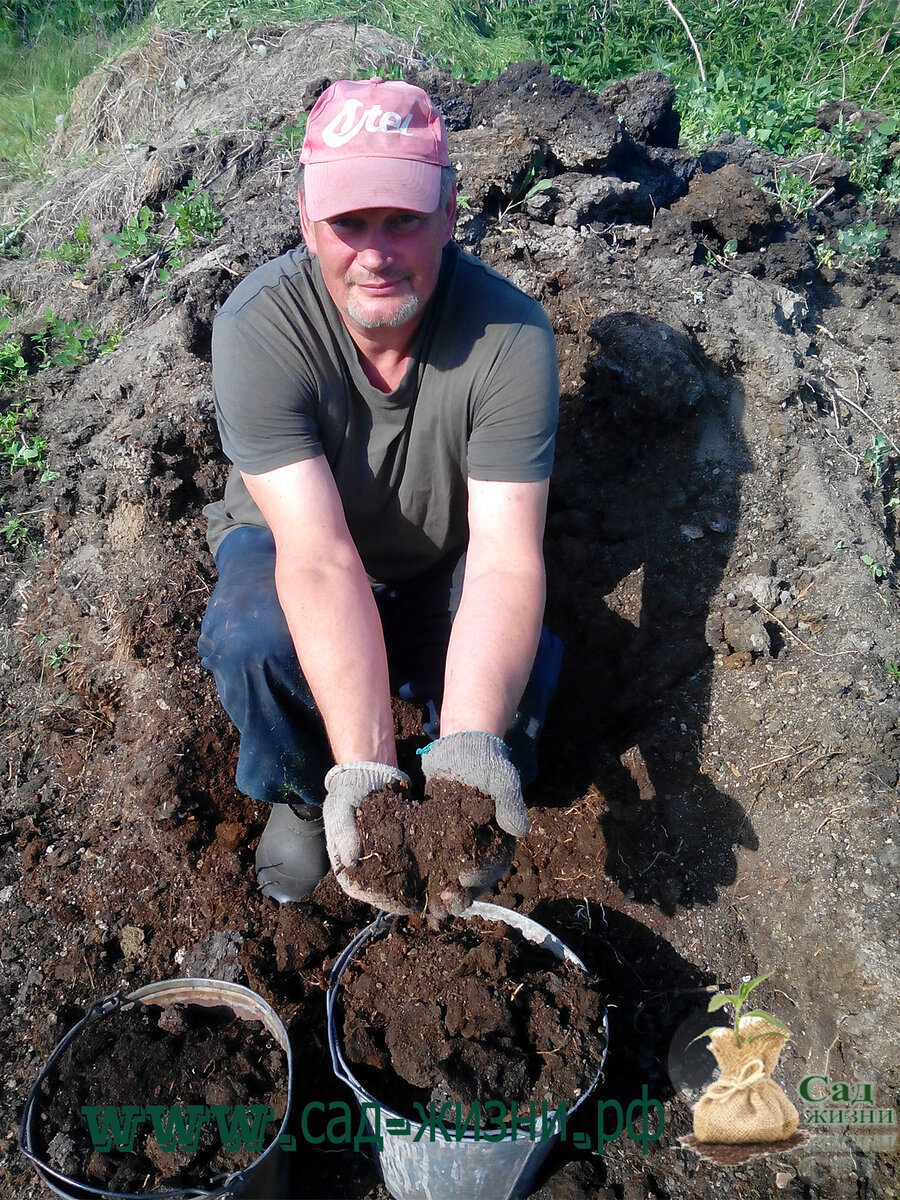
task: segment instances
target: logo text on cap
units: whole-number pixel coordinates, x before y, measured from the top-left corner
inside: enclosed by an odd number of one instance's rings
[[[396,133],[410,136],[409,127],[414,115],[411,111],[404,117],[395,112],[384,112],[378,104],[362,111],[357,120],[357,110],[362,109],[362,102],[356,99],[349,98],[345,101],[342,111],[322,129],[322,139],[330,148],[338,148],[346,144],[365,128],[370,133]]]

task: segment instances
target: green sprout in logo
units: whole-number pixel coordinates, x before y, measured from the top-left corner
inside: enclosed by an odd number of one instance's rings
[[[744,1018],[757,1017],[766,1022],[771,1028],[750,1034],[740,1035],[741,1009],[749,994],[755,987],[771,976],[773,972],[768,973],[740,985],[737,994],[719,993],[711,998],[707,1011],[712,1013],[729,1004],[734,1008],[734,1022],[733,1031],[738,1045],[748,1044],[756,1039],[778,1033],[790,1037],[790,1031],[776,1018],[763,1010],[757,1009],[744,1014]],[[708,1036],[721,1027],[710,1027],[693,1040]]]

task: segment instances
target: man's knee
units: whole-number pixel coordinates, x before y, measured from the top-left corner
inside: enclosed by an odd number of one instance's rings
[[[223,589],[217,588],[210,601],[202,623],[198,645],[203,665],[214,672],[218,669],[231,669],[289,662],[295,658],[293,643],[277,597],[268,602],[263,598],[246,594],[237,589]]]
[[[274,579],[275,552],[273,540],[268,530],[241,528],[233,531],[224,542],[217,556],[219,578],[203,619],[198,647],[203,665],[216,675],[272,668],[281,669],[296,662],[293,642],[277,596]]]

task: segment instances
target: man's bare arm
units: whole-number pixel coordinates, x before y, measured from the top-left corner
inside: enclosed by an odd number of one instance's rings
[[[373,761],[397,766],[391,711],[387,660],[379,614],[360,557],[348,531],[340,499],[328,462],[320,456],[258,475],[241,475],[270,528],[276,541],[275,585],[304,676],[321,713],[336,762]]]
[[[539,640],[545,600],[545,579],[542,545],[549,482],[506,483],[469,480],[469,538],[462,598],[449,641],[441,719],[441,736],[473,729],[504,736],[527,683]]]

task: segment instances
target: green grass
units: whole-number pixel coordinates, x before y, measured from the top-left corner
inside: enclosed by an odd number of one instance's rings
[[[46,135],[56,129],[57,117],[66,113],[77,83],[103,61],[121,52],[135,36],[134,30],[109,34],[100,26],[73,36],[51,28],[46,30],[32,43],[26,45],[0,40],[0,157],[10,160],[13,173],[18,176],[39,173]]]
[[[843,96],[897,115],[900,111],[900,10],[896,0],[720,0],[681,0],[678,6],[697,43],[707,76],[704,84],[685,30],[664,0],[414,0],[159,0],[152,19],[216,36],[266,23],[286,24],[307,18],[341,17],[386,28],[455,73],[472,81],[498,74],[512,61],[537,56],[559,74],[595,90],[616,79],[651,67],[664,70],[677,82],[685,143],[697,147],[729,127],[782,154],[809,146],[814,113],[821,100]],[[79,78],[102,58],[122,47],[105,32],[129,17],[142,16],[145,0],[26,0],[16,7],[30,14],[30,42],[17,45],[17,32],[0,19],[0,153],[24,169],[37,165],[42,135],[53,127]],[[91,30],[83,27],[92,14],[102,22]],[[401,72],[403,62],[384,67],[388,75]]]
[[[412,43],[419,52],[438,58],[445,68],[473,80],[499,74],[510,62],[533,56],[528,40],[509,17],[509,8],[479,0],[362,0],[358,3],[348,3],[344,0],[189,0],[159,0],[157,11],[163,24],[199,30],[223,33],[238,26],[247,28],[267,23],[291,23],[306,19],[349,18],[357,25],[368,24],[383,28]],[[359,71],[368,74],[368,68],[361,62]]]
[[[705,86],[684,29],[662,0],[616,0],[611,4],[588,0],[522,0],[503,10],[532,42],[539,57],[570,78],[596,90],[610,80],[652,67],[663,70],[677,82],[686,141],[695,146],[706,142],[728,127],[783,153],[803,144],[817,106],[824,98],[845,96],[896,111],[900,105],[900,25],[895,4],[869,2],[854,29],[849,26],[857,5],[833,22],[837,0],[800,0],[781,6],[766,0],[721,0],[705,4],[686,1],[678,5],[696,40],[706,73]]]

